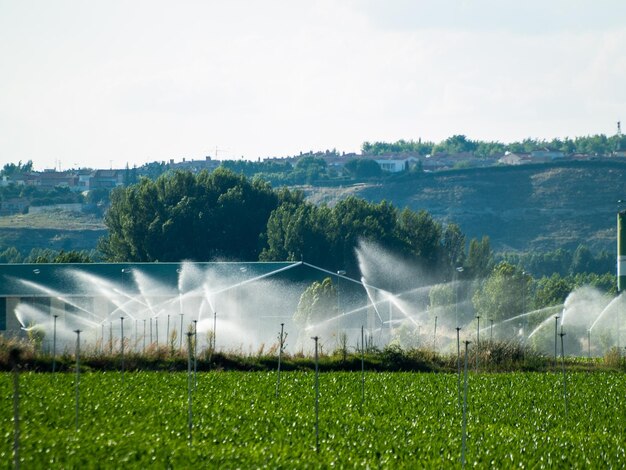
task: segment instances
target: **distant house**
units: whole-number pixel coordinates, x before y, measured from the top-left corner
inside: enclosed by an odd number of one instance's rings
[[[125,170],[95,170],[91,175],[89,182],[89,189],[112,189],[118,186],[122,186],[124,182],[124,178]]]
[[[531,159],[535,162],[545,162],[550,161],[564,157],[564,153],[560,151],[554,151],[547,148],[533,151],[530,154]]]
[[[193,173],[197,173],[203,170],[213,171],[219,167],[222,161],[217,160],[213,160],[210,156],[206,156],[204,160],[188,160],[184,157],[181,162],[175,164],[174,159],[170,159],[169,166],[172,169],[182,170],[189,171]]]
[[[74,173],[66,172],[59,172],[51,170],[38,173],[39,181],[37,185],[43,189],[53,189],[57,187],[66,187],[72,189],[76,188],[78,178]]]
[[[399,158],[396,156],[389,156],[387,157],[383,156],[375,159],[383,171],[386,171],[392,173],[397,173],[405,171],[408,171],[410,167],[415,165],[420,160],[417,158],[412,156],[405,158]]]
[[[532,159],[530,153],[518,153],[506,152],[505,155],[498,159],[498,163],[504,165],[519,165],[532,163]]]

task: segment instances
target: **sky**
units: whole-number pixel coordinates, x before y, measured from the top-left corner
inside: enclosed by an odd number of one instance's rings
[[[510,142],[530,137],[545,139],[616,133],[616,122],[626,117],[626,2],[619,0],[197,0],[164,1],[160,0],[0,0],[0,164],[33,161],[36,170],[138,166],[154,161],[213,158],[226,159],[280,157],[333,148],[345,152],[358,152],[364,141],[426,140],[438,142],[458,133],[475,140]]]

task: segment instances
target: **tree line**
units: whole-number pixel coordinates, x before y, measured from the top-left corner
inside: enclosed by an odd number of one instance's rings
[[[370,156],[410,153],[422,155],[440,153],[456,154],[461,153],[470,153],[480,157],[489,157],[503,154],[508,151],[514,153],[529,153],[534,151],[547,149],[553,151],[559,151],[569,155],[577,153],[596,156],[609,155],[617,151],[626,151],[626,136],[620,135],[607,136],[602,134],[570,138],[537,139],[527,138],[521,141],[506,143],[495,141],[472,140],[463,135],[454,135],[438,143],[432,141],[412,140],[399,140],[395,142],[363,142],[361,149],[362,154]]]

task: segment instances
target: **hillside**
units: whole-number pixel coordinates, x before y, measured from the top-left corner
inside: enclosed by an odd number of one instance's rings
[[[582,242],[594,250],[604,249],[615,252],[615,222],[618,199],[626,198],[626,162],[605,160],[580,162],[561,162],[553,164],[495,167],[400,176],[382,184],[361,184],[343,188],[328,188],[308,187],[305,192],[312,202],[333,204],[338,200],[352,194],[371,201],[389,200],[399,207],[408,207],[414,210],[427,209],[438,221],[458,223],[468,238],[490,236],[494,250],[552,250],[560,247],[574,249]]]
[[[582,242],[595,251],[604,249],[615,253],[615,214],[618,209],[617,199],[626,199],[626,161],[612,160],[593,161],[467,169],[432,173],[398,175],[379,182],[368,182],[340,187],[307,186],[303,188],[312,202],[332,205],[341,199],[352,195],[376,202],[385,199],[400,207],[408,207],[414,210],[425,209],[442,222],[457,222],[469,239],[488,235],[496,251],[552,250],[560,247],[574,249]],[[101,219],[74,212],[56,210],[37,214],[0,217],[0,250],[13,245],[25,254],[35,247],[70,250],[89,250],[95,248],[98,238],[106,234],[106,228]]]
[[[90,250],[96,247],[98,239],[106,234],[106,228],[101,219],[75,212],[60,210],[59,209],[31,214],[0,217],[0,250],[13,246],[24,254],[28,254],[33,248],[49,248],[55,250]]]

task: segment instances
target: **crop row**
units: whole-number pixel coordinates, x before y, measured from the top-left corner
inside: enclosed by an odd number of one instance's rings
[[[362,401],[361,374],[336,372],[319,375],[319,448],[316,452],[313,372],[283,372],[278,398],[275,373],[213,372],[197,374],[197,385],[192,381],[191,408],[188,398],[188,374],[182,373],[145,372],[121,373],[82,373],[77,394],[76,375],[26,373],[19,376],[19,454],[22,468],[133,468],[156,464],[157,468],[173,467],[270,468],[362,467],[411,468],[460,466],[462,438],[462,413],[456,374],[372,373],[365,374],[365,397]],[[483,468],[538,467],[622,467],[626,461],[626,409],[623,405],[626,377],[623,373],[570,373],[567,378],[567,415],[565,409],[562,375],[549,373],[470,374],[468,386],[467,463]],[[13,459],[14,429],[12,400],[0,400],[1,430],[0,461],[10,466]],[[0,374],[2,397],[12,397],[12,375]]]

